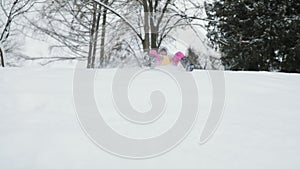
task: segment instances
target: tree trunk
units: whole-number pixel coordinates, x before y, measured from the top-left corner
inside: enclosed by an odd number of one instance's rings
[[[96,17],[97,11],[97,3],[94,2],[93,5],[94,10],[93,11],[93,15],[92,26],[90,34],[90,39],[89,46],[88,59],[87,68],[93,68],[93,59],[94,61],[93,55],[94,45],[93,47],[95,40],[95,35],[96,23],[97,15]]]
[[[93,5],[93,24],[92,22],[93,28],[92,27],[93,31],[93,35],[92,33],[93,38],[91,39],[93,39],[92,43],[91,64],[91,68],[95,68],[95,55],[96,51],[97,39],[98,34],[97,36],[98,29],[97,24],[98,15],[97,17],[98,13],[98,4],[94,2]]]
[[[158,47],[157,43],[158,33],[158,28],[153,24],[155,23],[151,22],[151,49],[157,49]]]
[[[102,25],[101,35],[100,50],[100,66],[103,67],[104,65],[104,61],[107,61],[107,59],[105,59],[105,42],[106,30],[107,14],[107,10],[108,9],[104,8],[103,13],[102,23],[101,27]],[[104,0],[106,1],[104,2],[107,6],[108,3],[108,0]]]
[[[92,29],[90,35],[89,50],[88,55],[87,68],[92,68],[91,65],[92,67],[91,63],[92,61],[92,57],[93,45],[93,36],[94,32],[93,34],[93,28]],[[93,24],[92,26],[93,27]]]
[[[157,6],[158,5],[155,5],[156,4],[158,3],[158,0],[155,1],[155,2],[154,7],[153,5],[153,1],[151,0],[149,0],[149,8],[150,12],[149,14],[150,20],[151,36],[151,49],[156,49],[158,48],[157,44],[158,32],[158,28],[155,24],[154,21],[155,23],[154,19],[154,15],[156,15],[156,13],[155,13],[157,9],[156,10]]]
[[[144,13],[144,32],[145,36],[142,42],[143,44],[143,48],[144,52],[148,52],[150,47],[150,35],[149,30],[150,32],[149,23],[149,10],[147,2],[147,0],[145,0],[143,1]]]
[[[4,54],[1,48],[0,49],[0,55],[1,63],[2,67],[5,67],[4,60]]]
[[[98,9],[98,5],[96,4],[97,7],[96,12],[95,14],[97,18],[96,21],[95,30],[94,37],[93,52],[92,63],[92,67],[95,68],[95,62],[97,49],[98,39],[99,26],[100,22],[101,14],[101,7],[100,5]]]

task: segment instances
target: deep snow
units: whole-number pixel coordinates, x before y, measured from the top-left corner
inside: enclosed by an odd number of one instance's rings
[[[212,97],[210,80],[206,71],[196,71],[192,73],[197,82],[199,98],[199,117],[190,135],[177,147],[165,155],[156,158],[144,160],[132,160],[119,158],[107,153],[96,146],[83,132],[78,121],[73,101],[72,88],[74,69],[25,69],[9,68],[0,70],[0,168],[11,169],[24,168],[37,169],[70,168],[75,169],[90,168],[131,168],[142,169],[153,168],[174,169],[193,168],[197,169],[202,168],[210,169],[225,168],[262,169],[300,168],[300,162],[300,103],[300,75],[262,72],[225,72],[226,88],[226,106],[220,125],[212,138],[204,145],[197,144],[209,111]],[[145,137],[156,135],[165,130],[167,125],[171,125],[174,120],[174,114],[169,114],[156,124],[139,128],[122,120],[111,106],[111,86],[114,70],[107,70],[99,70],[95,79],[96,89],[95,97],[106,121],[115,129],[124,134]],[[149,72],[145,81],[139,80],[143,85],[137,84],[131,89],[133,105],[138,109],[147,109],[149,99],[142,97],[144,90],[159,84],[166,93],[167,100],[176,107],[179,101],[173,95],[168,98],[168,94],[176,92],[176,86],[169,81],[167,77],[158,78],[154,73]]]

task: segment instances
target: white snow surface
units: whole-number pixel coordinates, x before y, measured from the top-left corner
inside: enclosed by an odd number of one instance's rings
[[[199,115],[195,125],[187,138],[178,146],[171,151],[159,157],[143,160],[133,160],[117,157],[104,151],[94,144],[86,135],[81,128],[74,105],[72,92],[74,69],[30,69],[9,68],[0,70],[0,169],[92,169],[96,168],[115,169],[119,168],[142,169],[197,169],[201,168],[210,169],[228,168],[233,169],[265,169],[300,168],[300,86],[300,75],[262,72],[225,72],[226,88],[226,104],[221,122],[213,137],[204,145],[199,144],[199,139],[209,111],[212,97],[210,81],[207,71],[196,71],[192,72],[197,84],[199,97]],[[111,86],[114,70],[108,69],[98,71],[95,79],[96,91],[95,99],[103,102],[107,101],[106,106],[98,105],[103,111],[106,120],[116,130],[123,134],[134,135],[138,133],[145,133],[141,136],[156,135],[165,130],[165,124],[171,123],[174,119],[169,113],[170,120],[164,118],[156,125],[143,127],[147,132],[143,132],[125,122],[118,115],[111,105]],[[145,83],[133,85],[135,89],[131,90],[133,105],[138,109],[147,109],[149,98],[142,98],[143,91],[154,85],[160,84],[163,90],[166,86],[171,90],[176,87],[165,76],[165,82],[149,72]],[[172,104],[178,104],[176,97],[166,98]],[[90,69],[85,71],[90,74]]]

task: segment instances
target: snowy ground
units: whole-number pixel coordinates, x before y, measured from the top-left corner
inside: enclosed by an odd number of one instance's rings
[[[233,168],[254,169],[279,168],[300,168],[300,103],[300,75],[259,72],[225,72],[226,86],[226,106],[220,126],[213,137],[204,145],[197,144],[210,107],[212,94],[208,75],[206,71],[197,71],[193,72],[198,87],[199,99],[199,117],[190,135],[177,147],[165,155],[156,158],[144,160],[134,160],[119,158],[107,153],[95,145],[83,132],[78,121],[73,101],[72,87],[74,70],[70,69],[0,69],[0,168],[7,169],[19,169],[24,168],[37,169],[70,168],[74,169],[111,168],[122,168],[151,169],[155,168],[170,169],[196,169],[203,168],[210,169]],[[100,70],[95,78],[96,90],[95,98],[99,101],[98,106],[103,110],[105,118],[115,129],[124,134],[133,135],[141,132],[135,131],[136,127],[128,125],[128,128],[123,128],[125,124],[110,107],[110,100],[105,105],[101,105],[111,94],[109,88],[111,84],[114,70]],[[147,99],[141,99],[142,90],[161,83],[162,89],[166,87],[174,88],[169,81],[158,81],[156,75],[152,77],[151,71],[143,87],[136,86],[132,98],[137,109],[147,109]],[[163,119],[155,126],[146,129],[143,136],[154,135],[164,131],[166,125],[174,120],[173,116],[169,114],[170,119]],[[167,99],[171,103],[178,103],[177,99],[172,97]],[[166,95],[170,91],[166,90]]]

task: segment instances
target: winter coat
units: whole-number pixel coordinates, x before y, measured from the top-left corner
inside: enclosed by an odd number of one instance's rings
[[[180,63],[181,59],[185,57],[185,56],[182,52],[178,52],[174,55],[172,59],[171,60],[169,56],[159,56],[159,55],[156,50],[152,50],[149,52],[149,56],[152,57],[156,58],[155,59],[155,64],[157,65],[161,65],[165,66],[171,64],[175,66],[182,67],[182,65]]]

